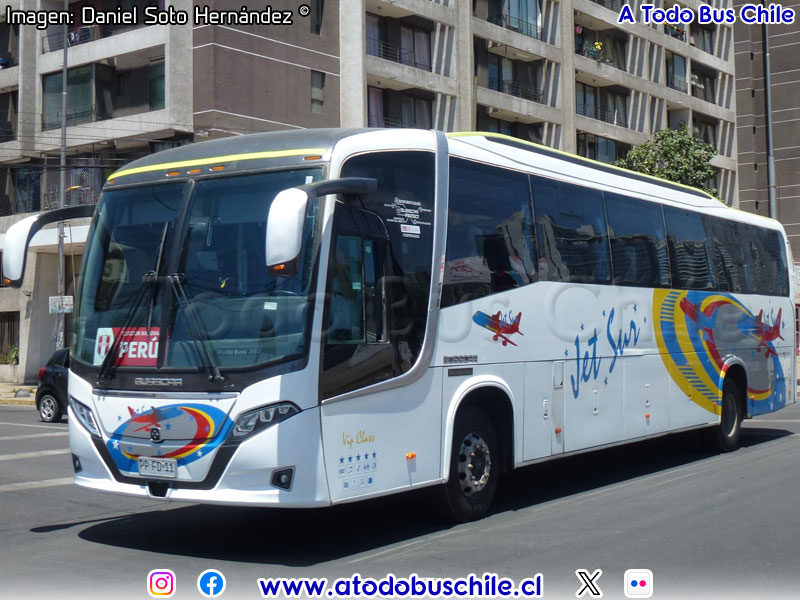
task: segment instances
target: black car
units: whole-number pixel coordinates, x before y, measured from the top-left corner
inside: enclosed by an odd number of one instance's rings
[[[36,395],[36,407],[43,422],[58,422],[67,411],[68,399],[67,385],[68,379],[69,355],[69,349],[65,348],[56,351],[47,362],[46,366],[40,369],[38,377],[40,383]]]

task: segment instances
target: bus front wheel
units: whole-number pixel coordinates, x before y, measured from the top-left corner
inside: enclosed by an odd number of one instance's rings
[[[445,515],[460,523],[481,518],[487,514],[495,492],[500,469],[500,456],[495,429],[491,420],[485,412],[475,407],[466,407],[457,414],[454,426],[448,481],[443,487],[443,505]]]
[[[725,378],[723,386],[721,416],[719,424],[704,431],[706,445],[709,450],[720,452],[729,452],[734,450],[738,447],[741,434],[741,425],[743,418],[742,404],[739,387],[733,380]]]

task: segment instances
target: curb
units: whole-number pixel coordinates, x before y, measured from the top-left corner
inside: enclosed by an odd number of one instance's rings
[[[21,398],[0,398],[0,405],[5,405],[28,406],[35,407],[35,400],[29,400]]]

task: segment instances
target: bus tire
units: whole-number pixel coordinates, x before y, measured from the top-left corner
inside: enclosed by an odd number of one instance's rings
[[[487,514],[495,492],[501,467],[501,458],[494,425],[485,412],[475,407],[467,407],[458,412],[455,420],[449,469],[449,477],[447,483],[442,486],[442,508],[446,518],[459,522],[466,522],[481,518]]]
[[[705,444],[708,449],[715,452],[729,452],[738,448],[741,434],[741,424],[743,419],[741,394],[738,385],[732,380],[726,378],[723,383],[721,416],[719,424],[703,431]]]

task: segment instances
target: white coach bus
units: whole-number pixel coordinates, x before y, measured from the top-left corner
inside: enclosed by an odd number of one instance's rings
[[[742,419],[794,403],[795,360],[790,248],[778,222],[729,208],[702,192],[499,135],[408,130],[312,130],[258,134],[185,146],[140,159],[110,177],[97,207],[83,260],[71,346],[69,429],[76,484],[94,490],[169,500],[225,504],[301,507],[327,506],[427,486],[440,486],[444,505],[458,521],[486,515],[501,472],[548,459],[685,430],[705,428],[704,435],[720,451],[737,447]],[[43,224],[81,213],[81,206],[25,219],[7,234],[3,271],[13,285],[20,285],[29,240]]]

